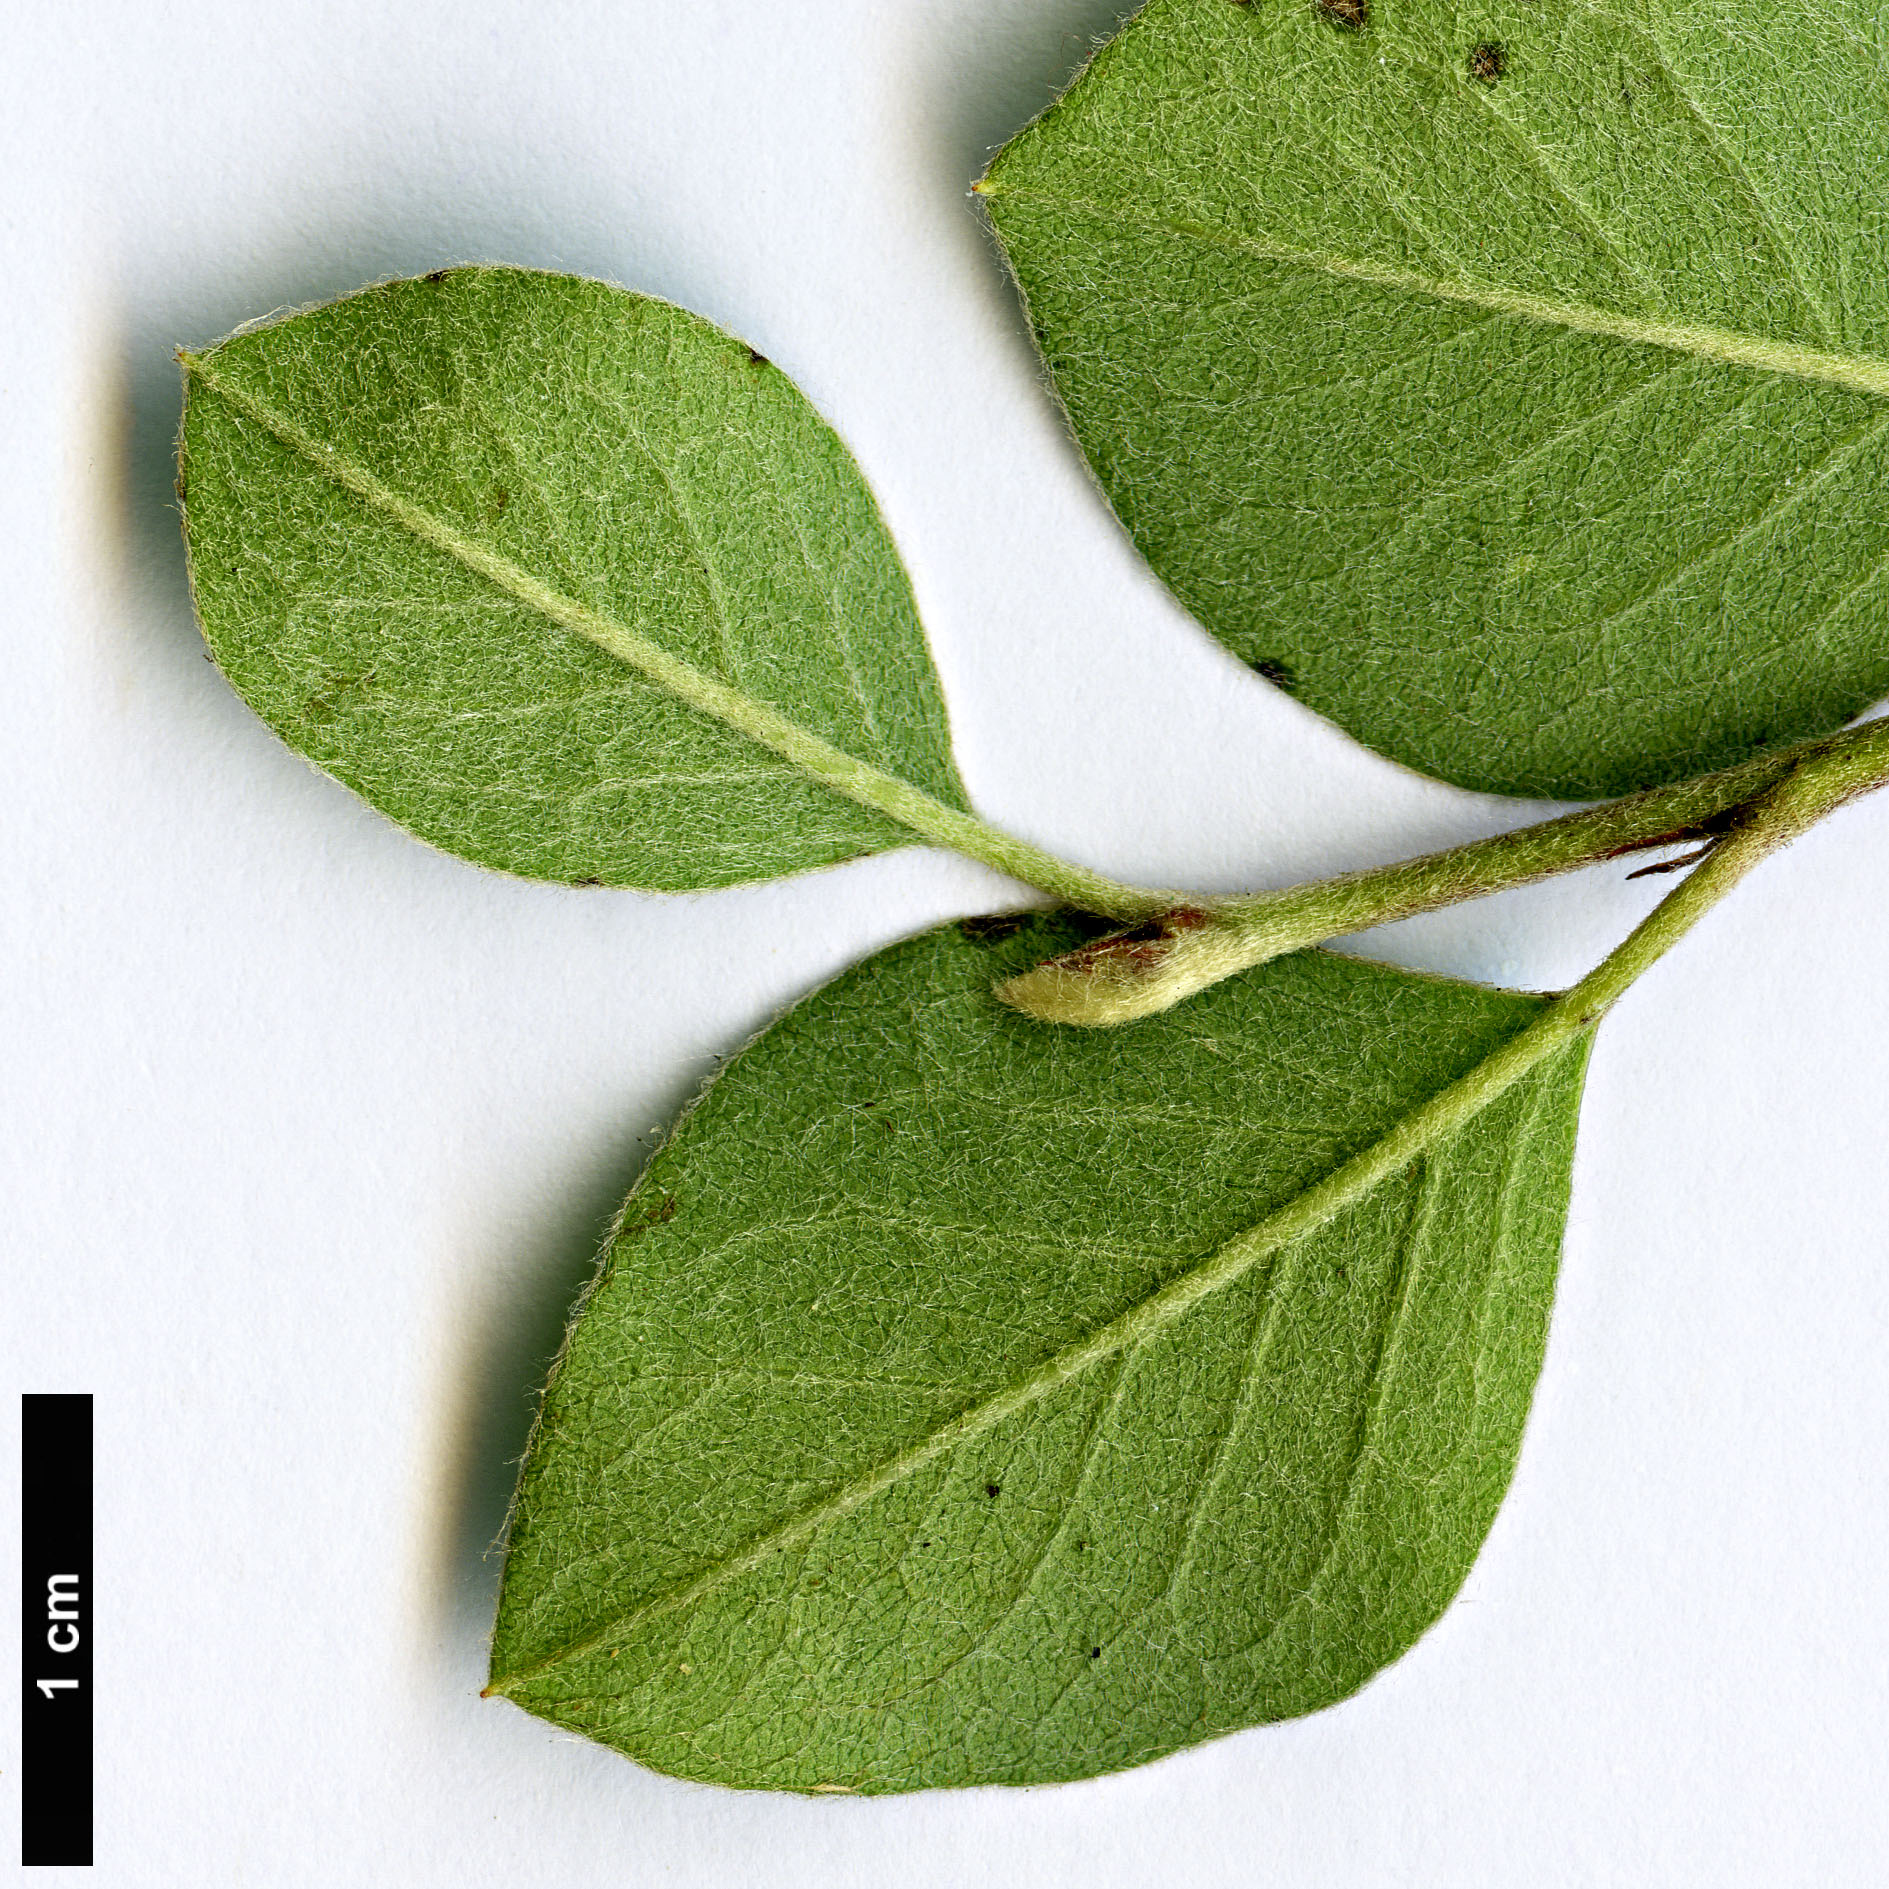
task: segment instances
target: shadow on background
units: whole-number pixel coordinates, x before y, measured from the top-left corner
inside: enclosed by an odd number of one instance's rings
[[[1073,82],[1096,51],[1140,8],[1141,0],[1052,0],[1052,4],[1017,8],[1012,16],[992,20],[966,35],[965,55],[933,68],[915,83],[928,93],[933,161],[966,190],[983,174],[998,149],[1050,105]]]
[[[479,1335],[446,1362],[452,1378],[439,1387],[433,1485],[439,1492],[429,1603],[445,1633],[445,1660],[456,1667],[473,1644],[482,1648],[493,1624],[506,1524],[520,1467],[545,1383],[572,1311],[591,1283],[615,1214],[653,1152],[654,1137],[622,1136],[587,1160],[581,1170],[544,1191],[558,1203],[549,1214],[534,1214],[534,1232],[523,1248],[494,1257],[501,1286],[489,1292]]]
[[[978,248],[993,292],[1007,303],[1014,332],[1035,360],[1028,325],[990,222],[971,191],[999,149],[1045,110],[1074,82],[1092,57],[1140,8],[1140,0],[1061,0],[1058,4],[1017,6],[1001,16],[980,18],[973,24],[954,19],[913,23],[906,61],[907,96],[888,102],[900,119],[911,126],[913,164],[921,183],[962,199],[965,249]],[[951,57],[940,58],[939,36],[949,38]]]

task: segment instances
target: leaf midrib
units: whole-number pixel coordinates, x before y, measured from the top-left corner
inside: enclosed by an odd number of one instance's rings
[[[828,1497],[751,1538],[689,1581],[630,1607],[614,1618],[491,1681],[485,1693],[507,1695],[524,1682],[569,1660],[602,1650],[650,1619],[681,1611],[850,1514],[881,1493],[1087,1372],[1161,1332],[1275,1252],[1306,1238],[1394,1174],[1454,1134],[1553,1054],[1592,1026],[1598,1016],[1563,996],[1452,1082],[1408,1110],[1386,1133],[1243,1234],[1239,1234],[1105,1324],[858,1476]]]
[[[255,420],[337,486],[549,620],[586,638],[690,707],[721,720],[828,785],[911,826],[913,814],[965,818],[924,791],[861,760],[754,697],[673,654],[628,625],[552,587],[506,557],[390,487],[363,466],[312,435],[205,356],[185,356],[187,370],[239,412]]]
[[[362,465],[313,435],[223,368],[213,352],[178,355],[187,373],[238,413],[259,424],[327,479],[428,546],[444,554],[557,626],[582,636],[689,708],[725,724],[831,791],[884,816],[923,840],[959,851],[1082,909],[1128,919],[1147,918],[1175,903],[1178,895],[1130,887],[1044,851],[837,746],[760,699],[669,652],[629,625],[554,588],[483,542],[391,487]]]
[[[986,202],[1007,198],[1077,213],[1124,228],[1155,231],[1337,278],[1578,332],[1667,349],[1724,364],[1835,387],[1872,398],[1889,399],[1889,361],[1867,354],[1818,350],[1762,336],[1700,324],[1651,321],[1586,303],[1537,296],[1470,279],[1454,281],[1339,253],[1315,251],[1185,220],[1138,212],[1080,196],[987,178],[977,189]]]

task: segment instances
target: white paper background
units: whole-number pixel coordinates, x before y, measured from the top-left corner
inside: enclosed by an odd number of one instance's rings
[[[597,1236],[657,1124],[772,1011],[884,941],[992,902],[993,880],[918,851],[752,892],[672,900],[513,883],[426,851],[275,744],[200,655],[168,488],[179,384],[169,354],[263,312],[461,259],[506,260],[600,274],[701,309],[792,372],[859,454],[912,569],[973,793],[991,817],[1125,877],[1217,887],[1278,882],[1488,832],[1528,814],[1382,765],[1246,674],[1170,604],[1129,553],[1042,395],[1015,303],[965,187],[1113,19],[1110,0],[755,0],[137,5],[8,6],[0,87],[4,624],[6,1389],[98,1393],[99,1880],[109,1884],[1820,1884],[1877,1881],[1886,1839],[1889,1090],[1889,797],[1847,811],[1764,871],[1620,1007],[1593,1060],[1554,1340],[1514,1490],[1462,1599],[1411,1656],[1342,1708],[1089,1785],[852,1802],[731,1793],[662,1779],[477,1695],[502,1513],[531,1395]],[[1367,946],[1409,963],[1543,986],[1588,966],[1662,888],[1607,871],[1381,934]]]

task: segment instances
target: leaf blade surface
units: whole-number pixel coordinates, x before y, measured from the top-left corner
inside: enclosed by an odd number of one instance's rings
[[[640,1182],[555,1378],[521,1486],[494,1649],[493,1684],[531,1709],[666,1770],[738,1784],[876,1790],[1087,1775],[1342,1697],[1410,1643],[1456,1590],[1506,1486],[1546,1332],[1585,1042],[1543,1065],[1450,1141],[1303,1236],[1229,1266],[1242,1233],[1293,1203],[1536,1016],[1537,1002],[1306,953],[1121,1033],[1048,1032],[1000,1012],[989,980],[1071,934],[1039,924],[995,953],[943,932],[883,954],[795,1010],[721,1076]]]
[[[1128,531],[1177,595],[1230,647],[1383,754],[1474,788],[1582,797],[1617,793],[1736,760],[1777,739],[1829,730],[1888,690],[1889,283],[1870,181],[1889,159],[1889,57],[1867,8],[1551,0],[1468,11],[1442,0],[1377,0],[1363,32],[1341,32],[1318,7],[1156,0],[995,164],[983,187],[1080,443]]]
[[[481,863],[537,877],[682,890],[769,877],[912,841],[910,830],[849,794],[853,780],[953,811],[965,809],[939,693],[901,564],[851,457],[784,375],[712,325],[673,306],[578,278],[479,267],[381,287],[234,337],[192,362],[182,461],[194,595],[211,650],[241,692],[290,743],[423,837]]]

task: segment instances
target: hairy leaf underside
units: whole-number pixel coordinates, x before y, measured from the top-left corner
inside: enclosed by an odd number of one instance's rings
[[[1343,7],[1317,0],[1153,0],[1054,108],[1002,152],[982,187],[1078,440],[1127,531],[1183,603],[1240,656],[1383,754],[1464,785],[1517,794],[1604,796],[1739,760],[1765,744],[1831,729],[1889,690],[1889,30],[1874,0],[1383,0]]]
[[[732,1062],[683,1121],[635,1189],[549,1389],[515,1512],[492,1662],[493,1686],[541,1715],[669,1772],[738,1785],[869,1790],[1086,1776],[1338,1700],[1413,1643],[1464,1579],[1511,1474],[1548,1324],[1586,1038],[1544,1064],[1456,1135],[1302,1238],[1271,1248],[1252,1231],[1531,1021],[1540,1001],[1308,952],[1215,988],[1184,1008],[1113,1033],[1044,1030],[994,1001],[992,980],[1072,941],[1069,926],[1042,920],[995,948],[949,928],[883,953],[804,1002]]]
[[[696,315],[598,282],[512,269],[470,268],[383,286],[236,336],[192,361],[180,480],[197,608],[212,652],[234,684],[287,741],[410,829],[467,859],[534,877],[679,890],[764,878],[910,842],[909,830],[817,782],[741,727],[752,721],[777,741],[812,737],[828,774],[850,758],[961,809],[945,714],[902,564],[848,452],[779,369]]]

